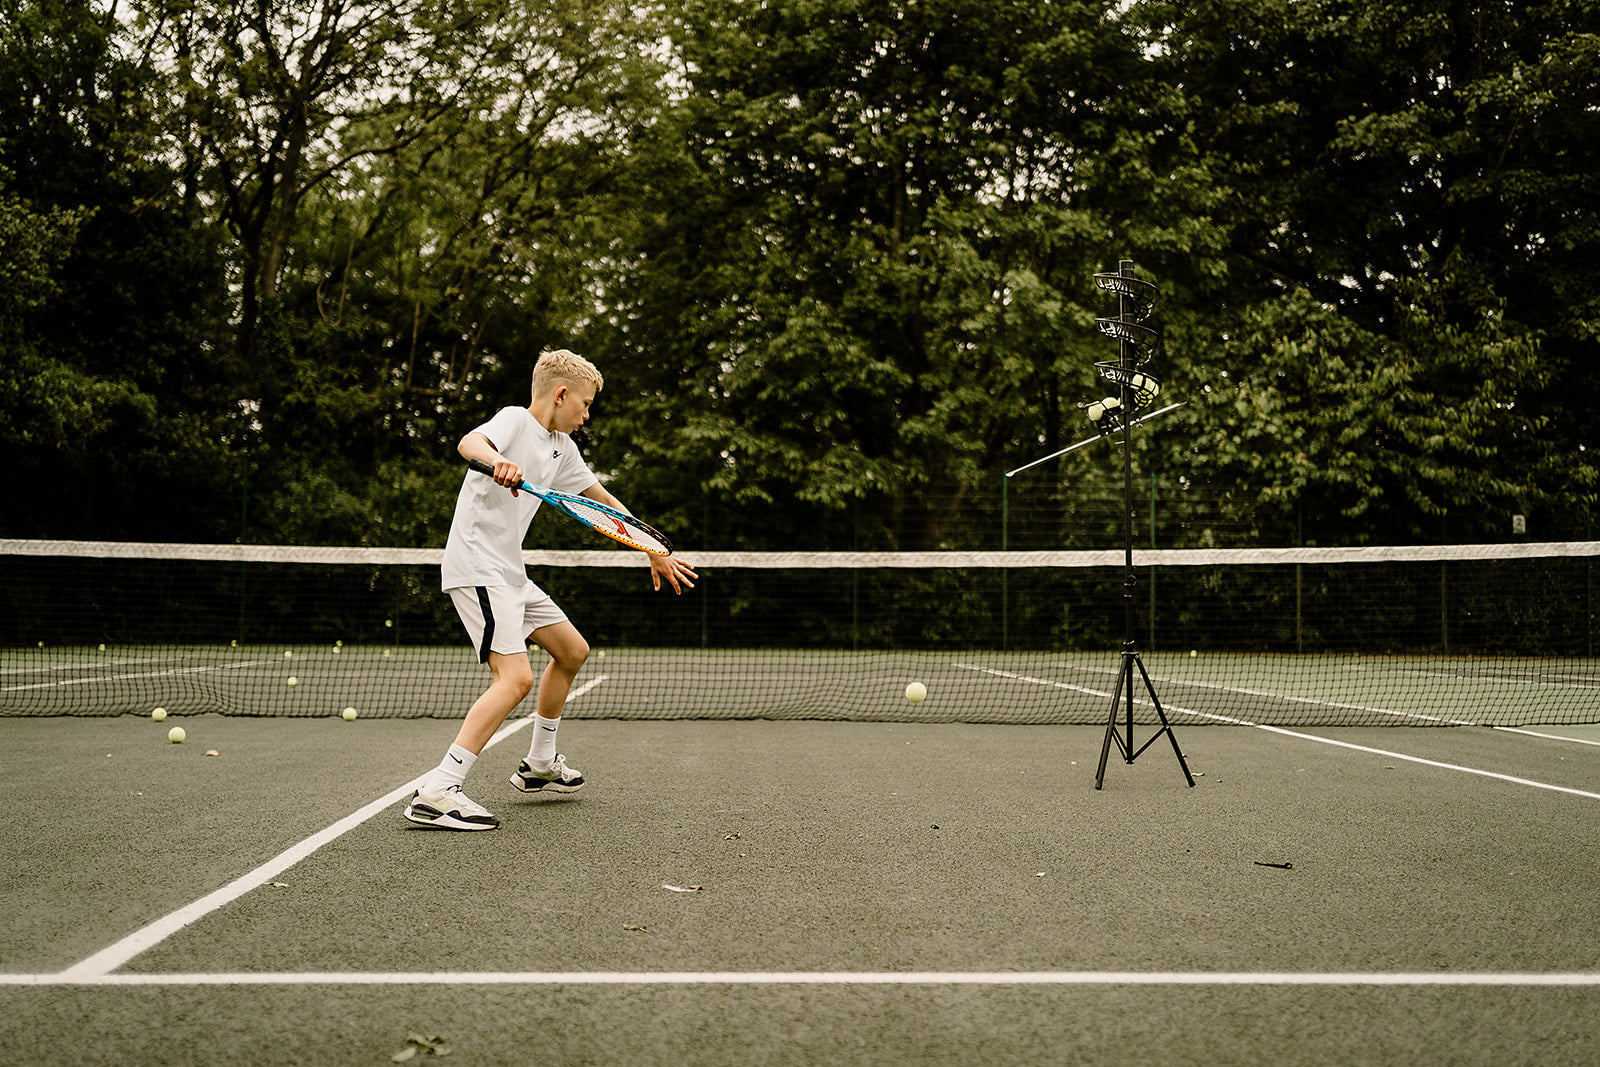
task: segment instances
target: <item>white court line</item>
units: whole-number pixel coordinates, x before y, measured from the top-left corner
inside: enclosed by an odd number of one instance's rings
[[[1552,681],[1541,678],[1519,677],[1493,669],[1486,669],[1465,673],[1443,670],[1430,670],[1419,668],[1377,668],[1365,666],[1347,665],[1342,669],[1353,671],[1378,671],[1462,680],[1481,680],[1509,684],[1536,685],[1576,690],[1600,689],[1600,685],[1584,684],[1600,680],[1580,675],[1574,675],[1560,680]]]
[[[1400,712],[1388,709],[1302,698],[1280,694],[1200,682],[1152,676],[1152,680],[1171,684],[1245,694],[1333,708],[1362,711],[1377,714],[1435,722],[1453,726],[1480,726],[1484,725],[1466,720],[1449,719],[1417,713]],[[1484,728],[1504,732],[1521,733],[1531,736],[1574,743],[1600,746],[1600,741],[1582,739],[1535,731],[1526,728],[1489,725]],[[1083,667],[1067,663],[1069,669],[1099,673],[1113,673],[1103,668]],[[1081,689],[1074,686],[1063,686],[1067,688]]]
[[[1436,768],[1471,774],[1511,783],[1593,799],[1600,800],[1600,793],[1557,785],[1467,766],[1436,761],[1403,753],[1380,749],[1256,723],[1244,719],[1189,709],[1163,703],[1162,708],[1167,711],[1191,715],[1229,724],[1249,727],[1285,736],[1377,755]],[[1114,695],[1110,692],[1097,692],[1087,688],[966,664],[957,664],[958,667],[1030,683],[1069,689],[1110,698]],[[1155,705],[1137,698],[1134,703],[1150,707]]]
[[[1488,728],[1502,732],[1517,733],[1535,737],[1593,746],[1600,746],[1600,740],[1584,739],[1558,734],[1548,733],[1521,727],[1510,727],[1492,726]]]
[[[111,660],[98,663],[69,663],[10,668],[0,668],[0,675],[25,674],[35,674],[53,672],[95,670],[115,666],[124,666],[137,663],[163,662],[170,661],[171,657],[151,656],[132,659]]]
[[[260,665],[270,661],[259,660],[223,665],[206,665],[155,671],[48,681],[0,688],[0,692],[12,692],[48,688],[59,688],[72,685],[97,684],[117,680],[166,677],[236,669]]]
[[[424,774],[372,802],[215,891],[149,924],[61,972],[55,978],[69,982],[100,979],[179,931],[272,879],[347,832],[390,807],[419,787],[428,775]],[[498,731],[485,746],[484,751],[531,724],[534,714],[530,715]],[[572,692],[567,699],[575,699],[606,680],[607,676],[601,674]]]
[[[1058,972],[387,972],[259,972],[98,975],[0,974],[0,986],[58,987],[63,986],[338,986],[413,985],[455,987],[465,985],[753,986],[762,985],[925,986],[1082,986],[1087,985],[1172,986],[1600,987],[1600,972],[1132,972],[1112,971]]]
[[[1448,719],[1422,713],[1402,712],[1389,709],[1310,698],[1302,698],[1274,692],[1260,691],[1233,686],[1152,676],[1152,680],[1177,685],[1267,698],[1302,704],[1404,718],[1461,726],[1477,725],[1469,721]],[[1069,669],[1093,673],[1109,674],[1114,672],[1106,669],[1066,664]]]

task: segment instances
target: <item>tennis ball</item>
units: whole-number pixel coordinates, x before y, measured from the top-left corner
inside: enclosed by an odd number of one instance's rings
[[[927,688],[922,682],[912,682],[906,687],[905,692],[906,699],[913,703],[920,703],[927,697]]]
[[[284,650],[284,658],[292,658],[293,654],[293,650]]]
[[[290,687],[294,687],[297,686],[298,682],[297,678],[293,676],[289,676],[285,684]]]
[[[151,716],[152,720],[156,722],[161,722],[165,720],[167,716],[167,712],[164,708],[158,707],[152,711]]]
[[[357,710],[353,707],[346,707],[342,713],[342,718],[346,721],[354,721],[358,716]]]
[[[179,744],[183,743],[186,737],[186,731],[181,727],[175,726],[169,730],[168,737],[170,743]]]
[[[1098,422],[1105,414],[1106,410],[1103,403],[1096,402],[1089,405],[1087,409],[1087,416],[1093,422]]]
[[[1191,650],[1190,654],[1191,658],[1197,657],[1197,650]]]

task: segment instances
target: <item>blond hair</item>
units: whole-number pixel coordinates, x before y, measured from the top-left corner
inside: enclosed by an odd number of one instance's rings
[[[532,393],[535,398],[546,395],[559,384],[574,386],[584,382],[592,383],[597,392],[603,388],[603,377],[595,365],[585,358],[565,349],[545,351],[537,360],[532,376]]]

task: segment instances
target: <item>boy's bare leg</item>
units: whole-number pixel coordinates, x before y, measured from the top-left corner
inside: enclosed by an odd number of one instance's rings
[[[493,682],[473,705],[458,731],[455,743],[474,754],[478,754],[508,717],[533,689],[534,680],[531,662],[525,654],[508,655],[490,652],[488,660]],[[589,650],[587,643],[570,621],[537,629],[531,637],[552,656],[540,680],[536,710],[541,717],[559,719],[574,680],[586,660]]]
[[[509,655],[490,652],[488,658],[493,682],[473,705],[458,731],[455,744],[477,755],[511,713],[532,690],[534,682],[532,667],[526,654]]]
[[[511,779],[513,786],[524,792],[572,793],[583,787],[585,781],[580,771],[567,765],[555,748],[561,714],[573,683],[589,652],[587,643],[572,624],[564,622],[535,630],[531,637],[552,657],[543,672],[539,686],[531,740],[526,758]]]
[[[536,710],[539,716],[549,719],[559,719],[575,678],[586,660],[590,650],[586,641],[570,621],[536,629],[531,636],[533,641],[548,652],[551,657],[540,679]]]

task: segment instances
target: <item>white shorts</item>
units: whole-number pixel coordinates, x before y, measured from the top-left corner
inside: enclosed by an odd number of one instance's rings
[[[535,630],[568,621],[567,617],[548,594],[531,582],[521,586],[455,587],[448,592],[481,662],[487,662],[490,651],[505,655],[526,654],[527,640]]]

